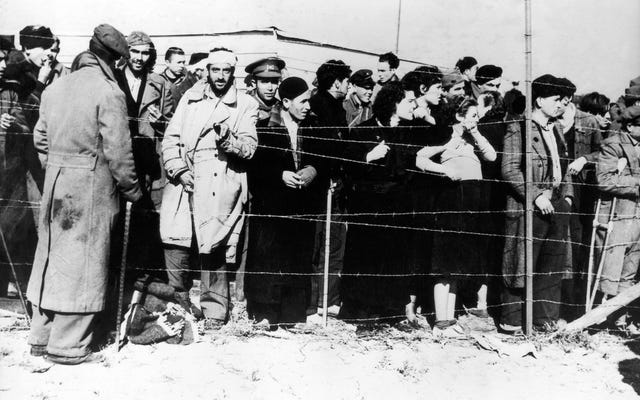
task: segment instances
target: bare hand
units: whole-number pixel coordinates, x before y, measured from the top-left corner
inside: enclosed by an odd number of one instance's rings
[[[457,181],[461,180],[461,176],[458,173],[458,172],[451,168],[445,167],[443,172],[447,177],[453,181]]]
[[[366,162],[370,162],[378,160],[384,158],[387,154],[390,149],[390,147],[386,145],[384,139],[383,141],[374,147],[366,156]]]
[[[283,171],[282,175],[282,179],[286,186],[292,188],[296,189],[297,188],[301,188],[304,183],[302,179],[299,175],[292,171]]]
[[[572,175],[576,175],[580,173],[586,164],[587,162],[586,158],[582,157],[579,157],[579,158],[575,160],[568,165],[568,172]]]
[[[551,202],[547,196],[545,195],[540,195],[535,199],[534,204],[536,205],[543,215],[547,215],[552,214],[556,211],[555,210]]]
[[[229,134],[230,130],[228,125],[224,123],[219,123],[221,124],[214,124],[214,130],[216,133],[216,140],[218,141],[226,139]]]
[[[573,201],[571,197],[565,197],[565,201],[567,202],[570,207],[572,207],[573,203]]]
[[[408,321],[408,322],[413,323],[417,322],[416,307],[414,302],[409,302],[409,303],[405,305],[405,315]]]
[[[38,80],[42,83],[46,83],[46,81],[50,74],[52,69],[52,64],[51,59],[47,56],[43,57],[38,75]]]
[[[180,174],[179,178],[180,182],[183,186],[185,191],[187,192],[191,192],[193,191],[194,183],[194,179],[193,172],[189,170],[188,170]]]
[[[162,119],[162,114],[155,105],[151,105],[148,107],[149,113],[149,120],[152,124],[153,123],[157,122]]]
[[[317,175],[317,170],[312,166],[305,166],[307,167],[303,168],[296,173],[300,178],[303,183],[301,186],[306,187],[314,180]]]
[[[429,158],[425,156],[417,156],[416,159],[416,167],[421,170],[424,171],[426,171],[429,165]]]
[[[16,118],[13,116],[7,113],[3,113],[0,117],[0,127],[4,129],[9,129],[11,125],[15,122]]]

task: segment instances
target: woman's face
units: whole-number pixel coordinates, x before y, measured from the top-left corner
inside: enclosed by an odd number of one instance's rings
[[[465,129],[472,129],[477,127],[480,118],[478,112],[477,106],[472,106],[467,110],[466,115],[462,116],[458,114],[456,116],[457,119]]]
[[[405,91],[405,97],[397,104],[396,109],[396,116],[402,120],[412,120],[414,116],[413,113],[417,106],[415,94],[411,91]]]
[[[437,105],[441,102],[444,92],[442,88],[442,83],[437,83],[432,85],[431,85],[427,91],[423,96],[426,101],[428,105],[433,105],[433,106]]]

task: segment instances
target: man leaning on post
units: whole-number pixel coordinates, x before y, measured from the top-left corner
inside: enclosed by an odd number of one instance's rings
[[[128,57],[128,45],[123,35],[110,25],[104,24],[95,28],[88,50],[78,55],[72,65],[73,73],[55,81],[43,94],[39,120],[34,131],[34,142],[46,171],[40,215],[39,240],[27,292],[27,296],[33,307],[33,317],[29,339],[32,355],[46,357],[50,362],[72,365],[100,360],[91,350],[96,315],[105,309],[111,230],[119,212],[119,195],[132,203],[141,197],[133,158],[125,98],[116,81],[111,66],[117,58]]]

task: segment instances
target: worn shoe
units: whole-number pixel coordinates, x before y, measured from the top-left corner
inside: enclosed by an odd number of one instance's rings
[[[463,329],[458,325],[456,320],[443,320],[441,321],[436,321],[432,331],[434,337],[444,338],[459,339],[465,338],[466,336]]]
[[[189,293],[185,292],[181,292],[175,291],[175,298],[178,304],[188,312],[194,316],[198,320],[203,319],[204,315],[202,311],[191,302],[189,295]]]
[[[499,326],[498,332],[501,333],[516,336],[523,336],[524,334],[522,327],[520,326],[511,325],[503,323],[500,323]]]
[[[471,309],[466,309],[467,313],[479,318],[490,318],[490,316],[487,310],[487,309],[469,308]]]
[[[67,365],[74,365],[96,363],[102,363],[105,359],[102,354],[94,353],[90,353],[86,355],[78,357],[69,357],[61,356],[50,354],[45,355],[45,359],[51,362],[56,364]]]
[[[334,306],[329,306],[327,309],[327,313],[328,317],[336,318],[339,314],[340,310],[340,306],[336,305],[332,305]],[[324,311],[323,307],[318,307],[317,312],[318,315],[322,316]]]
[[[47,353],[46,349],[47,345],[31,345],[30,351],[30,355],[36,357],[41,357],[46,355]]]

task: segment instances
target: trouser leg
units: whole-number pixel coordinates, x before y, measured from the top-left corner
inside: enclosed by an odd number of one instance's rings
[[[622,270],[620,277],[620,282],[618,286],[618,294],[634,285],[636,276],[640,262],[640,246],[639,242],[640,238],[640,227],[638,227],[640,221],[634,220],[635,224],[631,225],[630,223],[627,228],[633,234],[629,236],[635,244],[630,245],[623,261]]]
[[[226,270],[227,269],[224,249],[216,249],[212,254],[201,255],[202,268],[201,277],[201,290],[200,305],[205,317],[215,319],[221,321],[226,322],[228,318],[230,303],[230,297],[228,276]]]
[[[500,323],[515,326],[521,326],[523,317],[523,300],[524,290],[520,288],[514,288],[504,287],[501,296],[501,312]]]
[[[30,328],[30,333],[28,339],[28,344],[32,346],[48,346],[53,318],[53,313],[51,312],[32,305],[32,316]]]
[[[188,292],[192,286],[192,282],[190,278],[190,265],[189,261],[191,250],[184,247],[172,246],[174,247],[165,247],[164,251],[165,261],[168,279],[168,284],[174,288],[177,292]]]
[[[542,326],[556,322],[559,318],[560,312],[562,273],[565,261],[568,217],[565,213],[569,210],[569,206],[563,199],[553,206],[558,213],[550,216],[549,228],[545,240],[541,242],[542,247],[534,268],[537,274],[534,278],[533,287],[534,296],[533,313],[533,324]]]
[[[54,313],[53,318],[47,350],[48,354],[65,357],[83,357],[91,352],[90,347],[93,337],[93,324],[96,314],[92,313],[75,314],[69,313]]]
[[[328,306],[336,305],[340,306],[341,302],[340,295],[340,274],[342,273],[343,267],[347,230],[343,215],[345,209],[340,206],[338,199],[339,194],[334,193],[332,203],[332,214],[330,227],[329,260],[328,301]],[[324,291],[324,274],[326,239],[326,221],[323,219],[317,223],[316,228],[313,270],[314,274],[312,280],[310,306],[314,309],[323,307]]]

